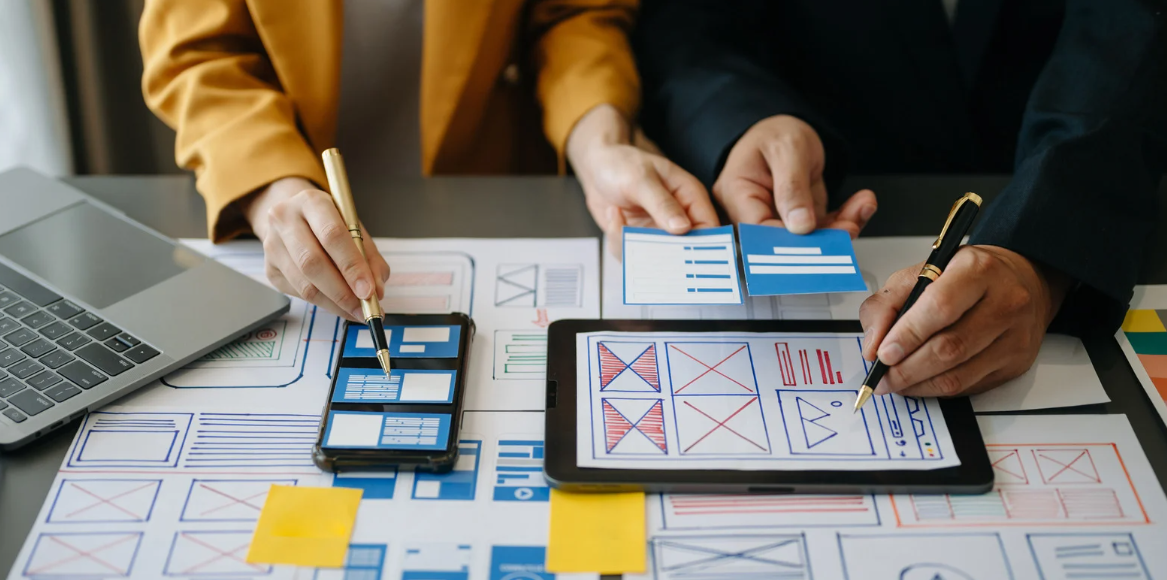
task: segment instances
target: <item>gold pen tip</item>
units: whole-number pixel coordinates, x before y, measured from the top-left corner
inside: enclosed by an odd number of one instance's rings
[[[865,385],[860,390],[854,406],[853,413],[858,412],[867,402],[871,397],[873,393],[873,389]]]
[[[389,375],[391,370],[389,350],[384,349],[377,351],[376,356],[382,368],[387,375]]]

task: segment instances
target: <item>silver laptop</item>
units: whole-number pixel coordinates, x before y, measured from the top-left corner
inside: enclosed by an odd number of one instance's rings
[[[289,298],[165,237],[82,192],[25,168],[0,173],[0,449],[10,449],[27,443],[76,418],[146,384],[289,310]]]

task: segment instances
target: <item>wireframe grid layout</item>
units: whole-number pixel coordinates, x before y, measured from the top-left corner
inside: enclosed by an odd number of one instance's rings
[[[734,305],[742,303],[742,294],[738,277],[736,251],[733,225],[719,228],[695,230],[684,236],[672,236],[663,231],[649,228],[625,228],[623,234],[623,304],[643,304]]]
[[[590,438],[581,438],[578,461],[588,467],[780,469],[870,469],[864,461],[879,461],[890,468],[931,469],[958,464],[936,401],[891,395],[853,414],[851,406],[868,365],[860,355],[857,335],[803,336],[775,333],[594,333],[577,337],[578,381],[589,388],[577,390],[579,423],[591,428]]]
[[[651,542],[652,572],[656,580],[673,580],[729,578],[779,578],[785,580],[808,580],[812,579],[811,566],[805,537],[800,534],[776,534],[772,535],[702,535],[653,538]]]
[[[846,580],[881,580],[891,578],[914,580],[990,578],[1003,580],[1014,578],[1014,573],[1005,552],[1005,547],[999,534],[993,533],[977,534],[945,534],[911,535],[900,534],[838,535],[838,544]]]
[[[577,307],[582,304],[583,288],[583,264],[560,264],[516,263],[516,264],[498,264],[495,293],[495,307]]]
[[[875,495],[863,495],[713,494],[660,494],[652,498],[652,516],[657,528],[666,531],[731,529],[844,527],[854,526],[879,526],[881,522]]]
[[[546,377],[547,354],[547,330],[532,329],[534,330],[496,330],[494,336],[493,380],[542,380]]]

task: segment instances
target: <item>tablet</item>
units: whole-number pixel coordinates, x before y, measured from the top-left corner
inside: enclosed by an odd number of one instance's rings
[[[863,331],[858,321],[560,320],[549,325],[544,473],[552,486],[574,491],[638,490],[663,492],[856,493],[983,493],[992,489],[993,475],[985,446],[968,398],[928,399],[891,395],[874,398],[858,412],[853,411],[854,400],[870,365],[859,354]]]

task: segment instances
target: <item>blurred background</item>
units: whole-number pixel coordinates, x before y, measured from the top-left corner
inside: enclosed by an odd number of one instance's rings
[[[145,106],[140,90],[142,62],[137,42],[137,25],[145,0],[0,0],[0,171],[23,164],[50,175],[180,173],[173,160],[173,132],[153,116]]]

